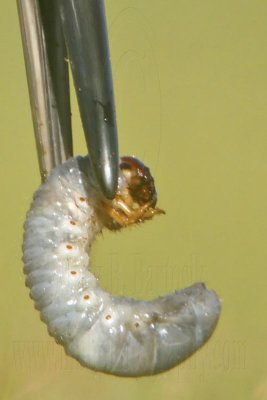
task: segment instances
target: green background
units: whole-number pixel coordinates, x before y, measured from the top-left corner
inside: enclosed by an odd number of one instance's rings
[[[223,0],[107,0],[106,4],[115,89],[120,145],[120,154],[134,154],[150,166],[156,181],[159,197],[158,205],[166,210],[166,215],[138,227],[116,234],[104,233],[93,248],[94,271],[101,281],[102,286],[116,294],[148,299],[200,280],[216,290],[222,299],[222,313],[217,329],[208,344],[179,367],[158,376],[135,379],[111,377],[84,369],[75,361],[65,356],[63,349],[48,336],[45,325],[41,322],[25,287],[21,258],[22,226],[34,191],[40,184],[16,7],[15,2],[2,1],[0,18],[1,80],[0,89],[1,103],[0,110],[1,132],[0,140],[1,208],[0,266],[1,270],[0,303],[0,398],[4,400],[109,399],[261,399],[267,399],[267,281],[267,131],[266,99],[267,95],[267,1]],[[76,154],[85,154],[85,147],[75,97],[73,97],[73,123]]]

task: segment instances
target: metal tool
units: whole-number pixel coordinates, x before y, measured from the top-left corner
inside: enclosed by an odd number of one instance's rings
[[[17,0],[31,106],[41,176],[44,181],[54,167],[73,155],[68,65],[71,66],[80,113],[89,155],[98,184],[104,195],[110,199],[114,197],[117,186],[119,162],[117,132],[114,95],[104,5],[103,0]]]

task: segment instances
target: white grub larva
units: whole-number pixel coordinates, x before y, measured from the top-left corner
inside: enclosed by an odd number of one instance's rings
[[[149,219],[163,211],[155,207],[157,198],[153,179],[147,167],[133,157],[125,157],[121,159],[119,183],[117,194],[113,201],[104,199],[96,189],[87,157],[77,157],[56,168],[36,193],[25,224],[24,245],[23,243],[26,283],[37,308],[41,313],[41,319],[47,324],[49,333],[60,343],[64,345],[66,352],[87,367],[120,376],[138,376],[155,374],[168,369],[180,363],[206,342],[215,328],[220,312],[220,302],[215,292],[207,290],[201,282],[190,287],[150,301],[141,301],[125,298],[116,298],[99,287],[95,278],[89,269],[90,247],[95,235],[105,227],[113,230]]]

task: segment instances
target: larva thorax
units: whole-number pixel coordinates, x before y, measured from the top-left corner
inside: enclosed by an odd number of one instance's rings
[[[64,345],[66,352],[88,367],[110,373],[129,376],[147,375],[159,372],[178,364],[204,343],[211,334],[216,324],[220,310],[220,303],[215,293],[206,289],[203,284],[196,284],[191,287],[151,301],[139,301],[131,299],[114,297],[100,288],[96,279],[89,269],[90,261],[90,247],[96,234],[105,226],[111,229],[117,229],[149,219],[164,212],[156,207],[156,192],[153,179],[147,167],[134,158],[127,157],[121,158],[121,169],[117,194],[113,200],[106,200],[100,193],[94,180],[88,158],[77,157],[56,168],[46,182],[36,193],[25,224],[24,245],[23,243],[26,283],[37,308],[41,313],[41,319],[47,324],[49,333],[60,343]]]

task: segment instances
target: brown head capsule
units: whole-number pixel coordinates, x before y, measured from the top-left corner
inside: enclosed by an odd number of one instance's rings
[[[129,191],[134,201],[140,205],[142,205],[149,202],[151,207],[155,207],[157,200],[157,193],[155,187],[153,178],[148,167],[144,165],[141,161],[134,157],[126,156],[121,158],[120,167],[122,171],[128,182],[129,187]]]
[[[153,217],[155,215],[164,213],[164,211],[155,207],[157,200],[157,193],[155,187],[153,178],[148,167],[135,157],[126,156],[121,158],[120,168],[126,182],[126,186],[122,190],[118,191],[115,197],[112,201],[102,203],[102,210],[105,209],[105,214],[102,213],[101,217],[104,225],[113,230],[119,229],[126,226],[142,222]]]

